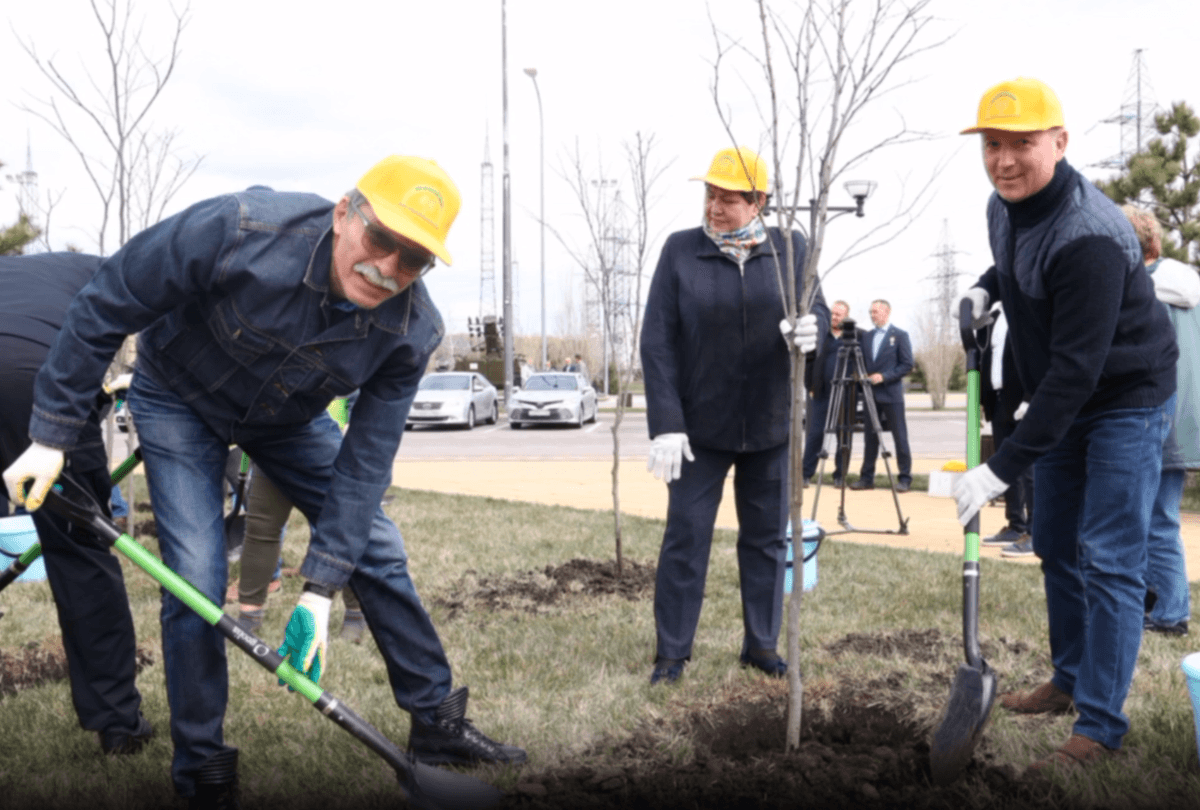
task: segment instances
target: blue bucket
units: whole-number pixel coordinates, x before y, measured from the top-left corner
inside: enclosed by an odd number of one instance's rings
[[[802,586],[804,592],[812,591],[818,580],[817,558],[816,553],[824,533],[817,522],[809,519],[804,519],[802,540],[803,552]],[[790,520],[787,527],[787,550],[784,589],[785,593],[791,593],[793,586],[793,561],[792,525]]]
[[[1187,679],[1189,692],[1193,709],[1194,720],[1196,731],[1198,750],[1200,750],[1200,651],[1188,655],[1182,660],[1181,667]]]
[[[27,513],[0,518],[0,571],[8,567],[24,552],[32,545],[38,541],[38,535],[31,516]],[[34,582],[46,580],[46,574],[43,557],[39,556],[16,581],[21,582]]]

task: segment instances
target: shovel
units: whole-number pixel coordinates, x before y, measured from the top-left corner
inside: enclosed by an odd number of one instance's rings
[[[933,736],[930,748],[931,775],[936,785],[950,784],[968,764],[990,714],[996,693],[996,674],[982,657],[978,637],[980,578],[979,551],[979,516],[977,512],[964,529],[963,598],[963,639],[966,662],[959,665],[943,717]],[[990,317],[972,323],[970,301],[964,301],[960,309],[960,331],[966,353],[968,403],[967,408],[967,467],[974,468],[980,464],[980,361],[982,350],[976,337],[976,330],[991,323]]]
[[[240,559],[244,543],[246,516],[246,512],[243,508],[250,465],[250,457],[243,451],[239,450],[241,457],[236,490],[232,509],[224,520],[224,525],[227,561],[232,564]]]
[[[0,575],[0,592],[18,578],[42,555],[42,548],[40,543],[36,542],[31,545],[10,564]],[[142,460],[142,454],[140,446],[111,474],[111,481],[113,485],[120,483]]]
[[[235,645],[309,701],[320,713],[340,726],[385,760],[395,771],[408,803],[419,810],[480,810],[497,806],[503,796],[499,790],[471,776],[428,766],[403,752],[379,731],[336,698],[324,691],[282,658],[272,647],[238,625],[215,604],[130,537],[119,530],[88,493],[64,473],[48,494],[44,505],[59,515],[86,526],[99,537],[114,546]]]

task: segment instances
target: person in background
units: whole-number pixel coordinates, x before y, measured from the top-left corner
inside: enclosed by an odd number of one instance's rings
[[[74,450],[106,369],[127,335],[139,333],[136,369],[127,400],[137,429],[164,563],[219,605],[229,581],[223,526],[223,470],[230,445],[239,445],[309,521],[313,529],[301,572],[306,584],[288,623],[280,655],[317,683],[325,667],[332,595],[349,583],[358,595],[386,666],[394,700],[413,717],[408,746],[416,758],[432,764],[520,763],[526,752],[489,739],[466,718],[467,687],[452,688],[451,666],[409,574],[403,537],[380,507],[418,383],[444,333],[442,319],[422,279],[438,258],[450,262],[445,241],[462,199],[451,178],[431,159],[392,155],[375,164],[335,203],[313,194],[278,192],[261,186],[199,202],[135,235],[104,263],[71,304],[61,333],[36,379],[29,448],[3,472],[11,494],[33,481],[25,502],[36,511],[61,470],[64,454]],[[238,804],[238,750],[223,738],[228,682],[224,637],[170,593],[163,595],[162,636],[174,755],[171,772],[176,791],[198,809]],[[344,436],[325,408],[359,388],[354,418]]]
[[[816,348],[818,335],[829,331],[830,315],[818,286],[808,313],[794,325],[788,320],[775,254],[785,261],[790,238],[796,290],[803,290],[804,237],[765,226],[759,214],[768,199],[767,164],[749,148],[719,150],[703,180],[705,189],[702,226],[668,236],[651,283],[641,335],[648,427],[652,443],[647,466],[670,487],[667,522],[658,562],[655,593],[656,651],[650,684],[677,682],[691,654],[702,603],[716,515],[727,474],[732,466],[739,527],[737,545],[744,628],[740,662],[779,678],[787,671],[775,648],[781,624],[788,497],[788,443],[790,431],[790,348],[793,342],[806,352]]]
[[[877,298],[870,306],[870,317],[876,328],[867,334],[863,344],[865,365],[873,396],[882,422],[891,433],[895,445],[898,468],[896,491],[901,493],[910,491],[912,480],[912,462],[907,433],[903,378],[913,370],[914,360],[910,339],[907,332],[889,324],[891,310],[889,302]],[[868,427],[864,432],[864,453],[859,480],[849,487],[855,490],[874,489],[875,465],[881,437]]]
[[[1009,437],[1023,414],[1024,395],[1017,377],[1011,348],[1006,337],[1008,329],[1002,306],[998,305],[995,310],[997,314],[988,344],[981,358],[982,374],[980,400],[985,416],[992,424],[993,452]],[[1001,556],[1016,558],[1034,555],[1030,530],[1032,519],[1033,471],[1028,467],[1004,493],[1006,526],[997,534],[983,538],[982,544],[988,546],[1001,546]]]
[[[236,598],[239,603],[238,623],[250,632],[259,632],[265,617],[265,606],[268,595],[281,587],[282,560],[281,555],[283,534],[294,505],[261,470],[252,465],[246,508],[246,524],[239,580],[227,593],[226,602]],[[365,618],[359,601],[351,588],[342,588],[344,611],[340,637],[353,643],[360,643],[366,630]],[[328,410],[344,431],[348,423],[347,399],[337,398]]]
[[[1153,506],[1147,544],[1146,586],[1149,608],[1144,620],[1144,630],[1170,635],[1187,636],[1190,616],[1190,594],[1179,514],[1187,470],[1200,468],[1200,295],[1200,278],[1195,267],[1162,256],[1162,227],[1153,213],[1126,204],[1121,208],[1133,226],[1158,300],[1164,304],[1175,332],[1179,353],[1176,369],[1176,404],[1171,431],[1163,448],[1161,478]]]
[[[96,732],[101,750],[107,754],[131,754],[141,749],[154,733],[151,725],[141,712],[142,698],[136,686],[136,635],[120,564],[104,541],[55,513],[39,509],[32,513],[57,614],[69,673],[72,702],[82,728]],[[61,328],[72,299],[92,278],[103,259],[79,253],[46,253],[29,256],[0,256],[0,421],[0,466],[7,468],[31,447],[27,431],[34,400],[34,380]],[[113,489],[100,427],[100,417],[95,395],[82,413],[79,438],[63,462],[78,483],[100,504],[108,504]],[[22,498],[18,488],[6,481],[8,498],[20,504]],[[7,514],[8,499],[4,500],[0,514]]]
[[[575,353],[573,361],[566,367],[565,371],[577,373],[583,376],[586,381],[591,382],[587,365],[580,353]]]
[[[1119,749],[1130,724],[1122,709],[1130,687],[1142,637],[1147,538],[1162,465],[1162,450],[1175,408],[1176,339],[1165,309],[1156,299],[1135,233],[1119,208],[1064,159],[1069,138],[1059,100],[1048,86],[1033,78],[1020,78],[990,87],[979,101],[977,123],[962,133],[980,133],[984,167],[995,189],[986,206],[993,265],[963,296],[976,320],[997,300],[1004,304],[1018,380],[1029,398],[1029,408],[1012,433],[988,461],[966,472],[953,487],[960,521],[965,527],[985,503],[1004,492],[1030,464],[1035,464],[1032,540],[1044,575],[1053,677],[1030,691],[1001,695],[998,702],[1007,711],[1029,714],[1079,711],[1070,737],[1060,748],[1029,766],[1032,770],[1096,764]]]
[[[811,362],[806,363],[807,388],[810,396],[802,470],[805,487],[817,471],[825,436],[825,424],[827,419],[833,378],[836,371],[838,351],[842,344],[842,321],[849,316],[850,308],[847,302],[839,300],[830,305],[830,328],[824,338],[821,350],[822,360],[819,367],[814,356]],[[841,486],[844,473],[841,455],[834,451],[834,486]]]

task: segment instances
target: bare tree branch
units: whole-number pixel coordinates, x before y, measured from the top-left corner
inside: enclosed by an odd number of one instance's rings
[[[44,99],[30,93],[30,101],[16,106],[46,122],[76,152],[98,197],[101,210],[95,241],[103,255],[111,226],[115,224],[117,245],[123,244],[135,231],[160,219],[168,203],[199,165],[201,158],[181,158],[173,148],[175,132],[155,133],[150,130],[150,113],[171,78],[178,63],[182,35],[188,21],[188,5],[180,11],[171,6],[171,26],[162,57],[151,55],[143,45],[153,36],[145,30],[145,19],[135,16],[134,0],[90,0],[92,15],[101,35],[104,57],[103,70],[84,69],[83,79],[72,79],[53,58],[42,59],[33,41],[14,33],[20,46],[49,84],[49,93]],[[104,143],[104,156],[96,156],[85,146],[94,138]]]
[[[947,39],[929,41],[928,31],[934,18],[926,12],[931,0],[805,0],[779,7],[767,0],[756,1],[761,51],[755,52],[725,34],[709,14],[717,56],[713,63],[712,98],[732,146],[747,141],[735,136],[731,108],[721,102],[721,67],[735,57],[744,57],[762,73],[763,86],[751,92],[770,140],[778,227],[781,231],[806,230],[808,237],[802,272],[803,291],[795,290],[791,239],[785,239],[787,256],[775,256],[786,312],[792,321],[808,311],[816,294],[827,223],[831,218],[829,196],[833,183],[877,151],[928,138],[927,134],[909,130],[902,117],[898,127],[864,146],[846,147],[847,135],[866,110],[875,108],[881,98],[912,81],[898,72],[915,58],[943,44]],[[807,400],[803,384],[804,356],[795,348],[792,353],[791,510],[794,537],[801,536],[803,424]],[[910,200],[900,199],[896,213],[860,236],[824,271],[824,276],[843,262],[889,242],[927,206],[935,171]],[[794,588],[788,610],[788,653],[790,694],[786,747],[798,747],[802,702],[799,659],[799,626],[802,588]],[[801,210],[810,213],[807,230],[797,219]],[[775,52],[782,53],[787,70],[777,70]],[[795,170],[784,173],[784,162],[795,159]]]
[[[659,164],[653,158],[656,137],[637,132],[632,141],[624,143],[630,202],[622,197],[621,183],[607,176],[602,160],[598,160],[594,178],[587,168],[577,140],[569,164],[558,171],[574,194],[587,237],[583,248],[571,243],[556,229],[543,222],[583,272],[586,283],[595,293],[602,325],[604,346],[620,347],[625,351],[614,361],[618,371],[616,414],[611,429],[613,442],[612,489],[617,574],[623,570],[623,530],[620,503],[620,427],[624,416],[628,392],[638,365],[638,343],[641,327],[643,281],[648,252],[653,239],[649,214],[656,200],[654,189],[671,163]],[[602,363],[605,382],[609,379],[608,356],[605,350]]]

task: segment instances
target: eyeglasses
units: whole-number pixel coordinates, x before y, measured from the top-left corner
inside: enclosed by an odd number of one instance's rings
[[[362,219],[364,225],[363,244],[372,258],[380,258],[398,253],[398,262],[401,269],[411,275],[423,276],[433,269],[436,257],[427,250],[400,240],[376,222],[372,222],[361,209],[352,196],[349,202],[349,209]]]

